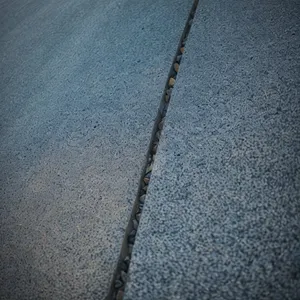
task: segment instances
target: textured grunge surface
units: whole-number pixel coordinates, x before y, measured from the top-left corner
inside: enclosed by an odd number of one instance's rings
[[[171,64],[191,6],[193,1],[88,0],[12,1],[0,1],[0,109],[1,135],[0,156],[1,240],[0,299],[103,299],[107,294],[119,255],[124,233],[136,194],[157,110]]]
[[[299,1],[268,1],[202,0],[199,4],[180,67],[157,153],[147,197],[135,242],[124,300],[161,300],[266,299],[299,299],[300,283],[300,111],[300,60]]]

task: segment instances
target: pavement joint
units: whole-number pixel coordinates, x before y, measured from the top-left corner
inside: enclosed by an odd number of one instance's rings
[[[129,269],[132,251],[134,246],[136,236],[145,200],[146,200],[147,190],[151,179],[152,167],[155,161],[155,157],[159,143],[160,138],[171,97],[172,91],[176,82],[176,78],[178,74],[181,60],[184,53],[186,43],[193,21],[194,16],[198,5],[198,0],[195,0],[193,4],[184,29],[171,67],[169,73],[167,81],[152,132],[152,136],[147,156],[147,163],[142,174],[138,191],[138,196],[133,207],[130,220],[127,227],[123,241],[119,262],[115,271],[109,294],[106,299],[109,300],[122,300],[124,295],[125,286],[128,279],[127,273]]]

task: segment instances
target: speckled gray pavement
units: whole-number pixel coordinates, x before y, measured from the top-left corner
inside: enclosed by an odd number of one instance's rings
[[[34,0],[1,0],[0,5],[0,120],[1,124],[0,167],[1,228],[0,299],[104,299],[107,294],[120,251],[125,228],[135,199],[155,117],[170,66],[192,4],[192,0],[185,1],[105,0],[44,1]]]
[[[124,300],[211,300],[216,299],[267,300],[300,299],[300,59],[300,1],[200,0],[196,16],[188,40],[163,131],[134,248]]]

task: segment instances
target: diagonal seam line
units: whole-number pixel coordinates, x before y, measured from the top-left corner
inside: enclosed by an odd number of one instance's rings
[[[127,274],[129,269],[132,251],[142,212],[147,193],[147,190],[150,182],[152,170],[160,138],[171,97],[172,91],[175,85],[182,57],[187,39],[192,25],[194,16],[198,5],[199,0],[194,0],[194,2],[191,9],[178,45],[167,79],[153,128],[149,145],[146,157],[147,157],[146,164],[143,169],[138,189],[137,197],[134,203],[129,221],[125,231],[121,249],[117,266],[115,270],[108,294],[105,300],[119,300],[123,299],[124,291],[127,279]]]

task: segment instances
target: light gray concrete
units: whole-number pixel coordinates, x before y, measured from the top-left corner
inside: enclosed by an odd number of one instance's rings
[[[299,299],[300,293],[300,97],[300,44],[299,1],[269,1],[201,0],[199,5],[180,68],[162,136],[134,248],[125,295],[126,300],[160,300],[267,299]]]
[[[105,299],[120,250],[124,232],[136,193],[154,121],[168,72],[190,9],[193,1],[89,0],[62,1],[56,0],[43,1],[35,0],[0,0],[0,7],[0,106],[1,138],[0,152],[1,220],[1,278],[0,299]]]

